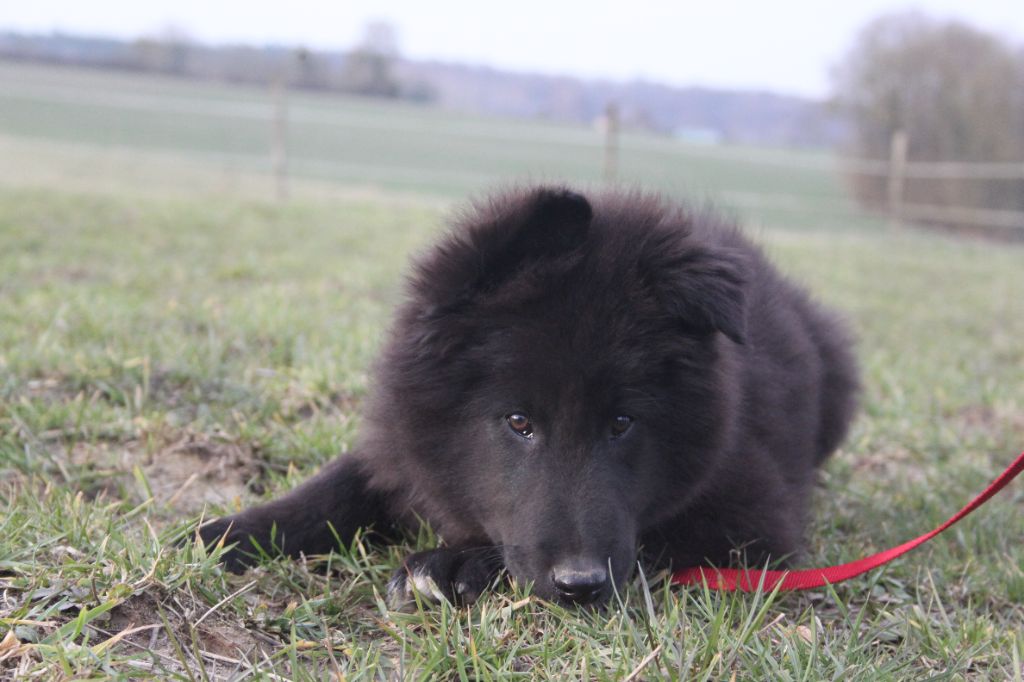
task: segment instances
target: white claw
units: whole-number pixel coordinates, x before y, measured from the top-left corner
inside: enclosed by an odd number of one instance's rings
[[[414,609],[417,594],[423,602],[438,603],[448,601],[433,578],[426,574],[415,570],[411,576],[405,573],[397,574],[389,583],[387,587],[387,599],[389,608],[396,611],[406,611]]]
[[[424,596],[436,603],[441,603],[447,601],[445,596],[436,583],[433,578],[426,574],[413,571],[412,588],[422,596]],[[407,590],[409,589],[408,582],[407,583]]]

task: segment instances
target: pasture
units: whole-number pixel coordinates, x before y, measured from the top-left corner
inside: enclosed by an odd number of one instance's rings
[[[405,105],[303,93],[289,96],[290,200],[274,202],[269,158],[271,104],[260,89],[0,63],[0,678],[307,679],[724,679],[751,680],[1018,679],[1024,674],[1024,486],[1016,483],[954,529],[886,569],[830,589],[797,594],[728,595],[665,587],[666,575],[637,578],[605,614],[576,613],[512,592],[492,594],[471,608],[431,607],[408,615],[387,611],[382,586],[405,552],[434,543],[428,528],[401,547],[384,549],[360,542],[306,562],[270,561],[240,577],[221,571],[216,555],[187,542],[199,518],[233,510],[290,487],[354,442],[371,362],[395,303],[406,257],[436,236],[453,201],[497,182],[528,178],[599,182],[602,140],[595,130],[537,122],[487,120]],[[626,135],[621,148],[622,180],[724,205],[737,213],[780,265],[848,315],[857,331],[866,384],[862,411],[849,441],[823,471],[804,567],[848,561],[912,538],[944,521],[1024,448],[1024,251],[1021,246],[962,240],[888,225],[859,213],[846,201],[833,159],[822,153],[696,146],[654,136]]]

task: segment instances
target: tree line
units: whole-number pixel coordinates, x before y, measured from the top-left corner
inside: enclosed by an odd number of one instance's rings
[[[62,34],[38,35],[0,33],[0,59],[69,64],[256,85],[283,84],[292,89],[341,92],[367,96],[413,100],[457,111],[493,116],[520,117],[589,124],[600,118],[611,101],[617,104],[624,129],[643,130],[705,143],[727,142],[766,145],[821,147],[834,145],[842,134],[842,126],[821,101],[770,92],[672,86],[643,80],[617,81],[510,72],[484,66],[409,59],[402,55],[394,29],[385,22],[367,25],[363,37],[348,51],[326,51],[297,47],[237,45],[208,45],[194,42],[185,31],[169,28],[149,37],[125,41]]]
[[[865,25],[834,73],[834,103],[840,113],[852,123],[846,150],[852,156],[871,159],[888,159],[894,135],[904,132],[907,163],[956,162],[984,164],[989,168],[999,167],[1004,171],[987,176],[983,166],[971,177],[951,171],[946,177],[907,176],[902,192],[906,203],[992,210],[1024,211],[1024,49],[998,36],[954,20],[938,20],[917,12],[886,15]],[[858,200],[871,207],[885,207],[889,191],[885,175],[860,173],[851,167],[850,184]]]

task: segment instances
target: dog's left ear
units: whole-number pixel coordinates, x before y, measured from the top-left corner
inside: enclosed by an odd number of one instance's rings
[[[555,187],[540,187],[494,211],[496,215],[471,231],[471,239],[475,249],[474,260],[477,270],[474,286],[480,289],[488,289],[500,285],[516,271],[530,263],[562,255],[573,250],[585,241],[593,216],[592,206],[583,195],[565,188]]]
[[[424,314],[434,316],[450,312],[468,303],[478,296],[495,290],[514,277],[516,273],[532,265],[566,256],[586,241],[593,215],[592,207],[583,195],[558,186],[510,192],[493,196],[472,206],[456,224],[449,236],[419,260],[413,274],[411,291],[421,301]]]
[[[716,248],[693,247],[673,260],[671,268],[671,285],[663,286],[661,294],[665,305],[680,318],[685,327],[704,333],[720,332],[737,344],[743,344],[746,339],[748,260],[742,252],[722,247]]]

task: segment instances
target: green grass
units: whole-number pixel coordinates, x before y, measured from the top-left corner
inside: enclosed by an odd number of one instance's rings
[[[104,119],[79,103],[14,115],[7,104],[49,86],[51,95],[72,81],[94,95],[136,93],[206,104],[260,102],[258,91],[0,65],[0,82],[22,85],[0,88],[0,341],[0,678],[297,679],[623,679],[794,680],[1021,679],[1024,662],[1024,489],[1016,483],[954,529],[886,569],[831,589],[799,594],[728,595],[665,587],[665,575],[638,577],[603,615],[567,611],[516,592],[489,595],[471,609],[429,608],[410,614],[388,612],[381,599],[386,579],[405,553],[435,542],[428,532],[390,549],[355,542],[324,561],[270,561],[242,576],[224,574],[211,554],[185,542],[200,515],[231,511],[286,490],[354,442],[370,366],[396,299],[406,256],[438,233],[449,198],[480,185],[428,177],[424,184],[381,170],[380,181],[297,175],[292,202],[279,206],[262,199],[270,185],[257,164],[227,172],[206,153],[221,153],[209,120],[175,119],[163,144],[140,112],[137,133],[101,137]],[[919,535],[954,513],[1024,447],[1024,249],[906,231],[887,231],[867,218],[821,211],[814,198],[842,196],[829,175],[769,172],[767,166],[744,163],[745,151],[676,148],[672,142],[638,137],[624,148],[624,166],[701,178],[698,194],[785,193],[803,198],[784,211],[762,203],[741,206],[775,260],[853,320],[866,377],[865,406],[848,443],[826,468],[817,496],[806,566],[851,560]],[[584,138],[589,131],[538,124],[484,121],[407,107],[310,96],[300,106],[359,118],[498,131],[505,143],[461,139],[450,159],[431,146],[393,146],[395,169],[469,169],[476,150],[489,177],[508,177],[507,163],[591,163],[564,158],[558,140]],[[362,127],[365,161],[390,145]],[[586,181],[585,172],[555,165],[550,172]],[[342,154],[312,144],[309,153]]]
[[[665,588],[655,575],[649,597],[638,584],[606,616],[583,616],[513,595],[494,595],[470,610],[432,609],[411,616],[387,613],[378,599],[388,573],[411,546],[383,550],[355,546],[327,577],[313,567],[277,561],[241,578],[226,575],[193,548],[173,545],[208,501],[219,511],[286,489],[353,441],[370,361],[393,301],[404,254],[429,237],[439,222],[434,210],[366,202],[312,202],[282,208],[245,201],[132,200],[38,191],[0,193],[0,369],[1,572],[4,589],[0,623],[33,648],[7,662],[12,670],[81,675],[150,670],[158,677],[204,666],[212,677],[255,668],[292,676],[328,674],[337,664],[349,679],[398,671],[418,675],[623,677],[657,649],[643,676],[678,674],[700,678],[905,678],[949,671],[1003,679],[1012,675],[1023,645],[1020,631],[1024,585],[1020,487],[1012,488],[953,531],[880,575],[809,595],[728,596]],[[847,448],[828,466],[807,564],[847,560],[901,541],[935,525],[979,489],[1024,442],[1024,409],[1020,251],[919,235],[832,235],[775,231],[768,246],[782,263],[854,317],[869,381],[865,409]],[[128,626],[155,626],[105,647],[102,643]],[[195,625],[213,606],[254,580],[253,584]]]
[[[415,105],[329,95],[293,93],[289,97],[288,155],[290,172],[298,182],[313,181],[457,198],[510,178],[567,179],[589,184],[601,180],[604,139],[597,128],[466,116]],[[130,158],[128,175],[138,175],[162,160],[203,167],[214,185],[234,190],[242,177],[269,173],[273,104],[267,90],[164,78],[0,62],[0,146],[6,136],[21,142],[62,142],[64,154],[77,154],[75,167],[82,171],[107,162],[115,150],[145,152],[150,159]],[[835,176],[835,159],[824,153],[692,145],[664,137],[631,133],[621,138],[620,179],[672,193],[721,198],[750,212],[754,220],[817,228],[824,218],[835,228],[866,223],[853,210]],[[11,176],[26,175],[26,168],[9,168]],[[31,156],[53,152],[48,148],[31,150]],[[165,175],[148,182],[167,184]]]

